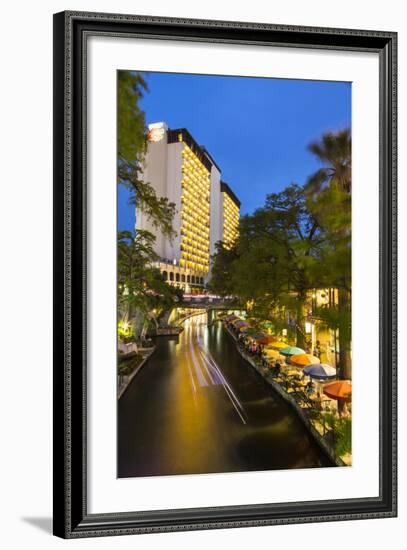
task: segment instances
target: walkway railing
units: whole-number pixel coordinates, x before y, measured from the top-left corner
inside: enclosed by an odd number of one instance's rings
[[[199,296],[200,297],[194,297],[190,296],[192,297],[185,298],[176,305],[182,307],[191,307],[195,308],[198,307],[202,307],[210,309],[241,309],[241,304],[235,300],[228,300],[221,298],[215,298]]]

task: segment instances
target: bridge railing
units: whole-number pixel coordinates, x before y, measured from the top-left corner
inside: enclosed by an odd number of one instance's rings
[[[191,297],[185,298],[178,303],[179,307],[213,307],[227,309],[238,309],[242,308],[242,304],[241,304],[235,299],[231,299],[204,297]]]

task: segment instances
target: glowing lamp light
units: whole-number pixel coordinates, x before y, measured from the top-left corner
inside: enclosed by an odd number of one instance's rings
[[[306,322],[305,325],[305,332],[309,334],[310,333],[312,332],[312,324],[310,322]]]
[[[282,330],[282,334],[283,336],[287,336],[287,329],[285,328],[283,329]]]

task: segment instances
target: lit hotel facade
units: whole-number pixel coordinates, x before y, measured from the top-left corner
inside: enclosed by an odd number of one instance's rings
[[[215,243],[223,240],[225,247],[230,247],[237,236],[240,212],[240,202],[229,186],[221,180],[221,170],[205,148],[197,143],[186,129],[169,129],[165,123],[149,124],[148,143],[143,174],[144,180],[152,186],[159,197],[167,197],[169,201],[175,204],[176,211],[173,221],[173,228],[176,234],[173,239],[169,239],[153,226],[147,215],[140,210],[136,209],[136,229],[148,230],[156,236],[155,251],[161,260],[157,264],[169,284],[179,287],[186,292],[201,293],[210,273],[210,257],[215,251]]]

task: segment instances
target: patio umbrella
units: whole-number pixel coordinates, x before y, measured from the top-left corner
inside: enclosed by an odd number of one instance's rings
[[[275,349],[281,350],[282,349],[286,349],[287,347],[287,343],[278,341],[274,342],[272,342],[269,346]]]
[[[305,366],[320,363],[320,359],[310,354],[303,353],[305,354],[296,354],[291,356],[291,363],[296,365],[297,366]]]
[[[339,380],[328,384],[324,386],[323,390],[324,394],[333,399],[341,401],[346,401],[351,399],[352,385],[351,381],[347,380]]]
[[[285,356],[292,356],[300,354],[305,354],[305,352],[303,349],[293,346],[286,346],[285,348],[281,349],[281,354]]]
[[[330,365],[321,363],[323,364],[313,364],[305,366],[303,370],[304,374],[313,378],[321,380],[325,380],[336,377],[336,369]]]
[[[277,341],[277,338],[274,336],[268,335],[266,335],[262,337],[257,339],[257,342],[262,345],[267,345],[276,341]]]

